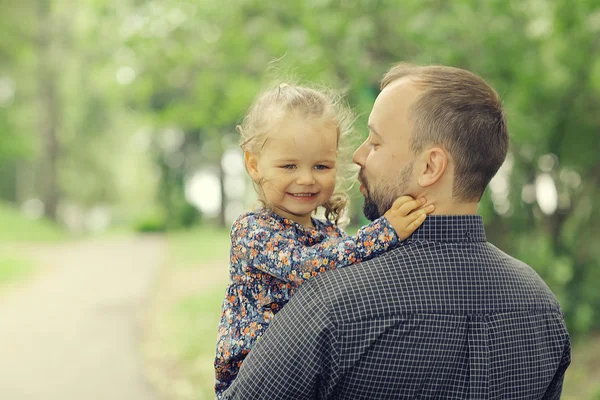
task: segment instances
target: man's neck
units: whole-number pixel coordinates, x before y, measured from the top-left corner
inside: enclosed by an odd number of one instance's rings
[[[432,211],[432,215],[472,215],[477,214],[478,207],[478,203],[450,203],[452,204],[444,203],[435,203],[434,201],[435,209],[433,213]]]
[[[440,197],[433,193],[424,193],[414,198],[418,198],[422,196],[426,198],[427,202],[422,208],[432,203],[435,207],[435,211],[430,214],[435,215],[472,215],[477,214],[479,202],[461,203],[454,202],[452,198],[449,199],[444,197]]]

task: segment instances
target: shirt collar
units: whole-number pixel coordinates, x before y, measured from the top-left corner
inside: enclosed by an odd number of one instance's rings
[[[482,217],[478,215],[428,215],[424,222],[407,240],[407,242],[414,241],[460,242],[487,242]]]

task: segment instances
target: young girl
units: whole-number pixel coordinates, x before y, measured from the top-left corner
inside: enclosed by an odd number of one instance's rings
[[[353,237],[348,237],[337,225],[346,204],[346,196],[335,191],[336,175],[341,169],[337,162],[339,141],[349,132],[350,114],[343,106],[326,93],[305,87],[282,85],[275,89],[264,92],[253,104],[239,129],[247,170],[254,183],[263,207],[255,211],[244,214],[234,222],[231,233],[230,280],[223,304],[215,359],[216,383],[215,388],[218,399],[236,376],[242,361],[265,330],[276,312],[284,306],[296,288],[304,281],[325,271],[354,264],[381,254],[405,239],[424,221],[426,215],[434,208],[419,209],[425,200],[417,201],[407,196],[401,197],[385,215],[363,228]],[[324,208],[325,220],[313,218],[313,213],[320,207]]]

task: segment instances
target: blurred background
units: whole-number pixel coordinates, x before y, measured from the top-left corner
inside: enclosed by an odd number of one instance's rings
[[[68,295],[71,300],[57,303],[52,315],[72,315],[68,308],[98,294],[94,307],[121,283],[120,300],[136,292],[120,341],[131,341],[132,357],[140,356],[134,373],[150,390],[123,398],[212,399],[212,361],[221,301],[227,279],[229,226],[236,217],[254,204],[254,193],[245,174],[235,128],[261,87],[275,77],[291,77],[343,90],[357,115],[355,142],[367,137],[366,120],[377,93],[381,75],[396,61],[444,64],[468,69],[482,76],[499,92],[507,110],[512,146],[506,162],[489,187],[480,206],[490,242],[534,267],[560,299],[574,344],[573,363],[567,374],[563,399],[600,399],[600,245],[599,213],[600,177],[600,0],[414,0],[410,1],[362,0],[217,1],[197,0],[21,0],[0,0],[0,318],[0,331],[10,325],[50,330],[44,319],[14,322],[40,305]],[[84,347],[101,345],[104,339],[77,330],[77,320],[63,319],[64,329],[76,333]],[[363,224],[361,194],[354,192],[350,210],[353,228]],[[0,398],[19,399],[19,389],[0,380]],[[56,343],[40,332],[36,362],[44,363],[44,349]],[[45,378],[24,365],[22,372],[32,385]],[[13,336],[0,336],[1,352],[19,346],[1,341],[21,337],[16,327]],[[5,367],[10,370],[26,356],[16,352]],[[95,363],[96,378],[110,369]],[[62,399],[79,398],[64,388]],[[115,351],[108,365],[126,355]],[[111,386],[128,386],[127,380]]]

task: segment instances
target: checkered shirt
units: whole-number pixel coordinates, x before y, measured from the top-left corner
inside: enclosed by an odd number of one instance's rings
[[[306,283],[274,319],[271,325],[244,362],[237,378],[225,394],[224,399],[354,399],[559,399],[565,371],[570,363],[570,344],[561,309],[554,295],[532,268],[506,254],[487,242],[481,216],[468,216],[429,216],[423,225],[402,246],[374,259],[339,270],[328,272]]]

